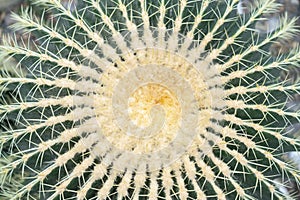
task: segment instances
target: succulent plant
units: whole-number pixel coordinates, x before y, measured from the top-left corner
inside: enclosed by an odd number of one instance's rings
[[[297,32],[294,19],[282,18],[279,27],[269,34],[260,34],[255,31],[255,22],[263,20],[262,15],[274,12],[280,5],[273,0],[255,1],[251,12],[241,15],[237,14],[238,0],[157,0],[83,0],[65,6],[58,0],[33,0],[35,6],[46,11],[38,18],[32,8],[24,9],[20,15],[14,15],[16,22],[13,27],[15,31],[22,30],[35,38],[34,45],[28,45],[28,41],[19,42],[9,37],[0,48],[1,60],[12,57],[17,61],[16,68],[27,69],[26,77],[1,76],[1,92],[9,89],[15,100],[11,103],[5,101],[0,106],[1,133],[0,137],[1,159],[6,161],[1,170],[3,180],[2,196],[11,199],[210,199],[293,199],[295,194],[285,194],[278,188],[278,178],[283,185],[287,179],[299,184],[300,174],[293,165],[282,160],[280,156],[291,151],[299,151],[300,143],[286,131],[287,127],[299,121],[299,114],[285,105],[293,93],[299,93],[299,83],[279,82],[281,72],[291,66],[299,66],[300,50],[297,46],[287,54],[273,57],[267,51],[276,39],[293,37]],[[50,12],[54,17],[50,22],[43,19]],[[17,182],[15,191],[7,192]]]

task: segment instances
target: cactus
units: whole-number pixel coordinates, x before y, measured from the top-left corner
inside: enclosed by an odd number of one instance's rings
[[[291,151],[299,151],[300,143],[286,131],[286,127],[299,122],[299,114],[285,105],[293,93],[299,93],[299,83],[279,82],[281,72],[291,66],[299,66],[300,49],[296,47],[288,54],[272,57],[267,50],[277,39],[293,37],[297,32],[294,19],[288,20],[283,16],[279,27],[269,34],[258,34],[254,28],[256,22],[262,20],[261,16],[275,11],[280,5],[273,0],[255,1],[251,12],[241,15],[237,14],[238,0],[191,0],[84,0],[65,7],[59,0],[33,0],[34,6],[45,10],[39,19],[32,8],[23,9],[20,15],[15,14],[14,31],[23,30],[34,37],[34,45],[28,45],[28,41],[19,42],[12,38],[6,39],[0,49],[0,59],[12,57],[17,61],[16,68],[26,69],[27,77],[4,75],[0,78],[1,93],[9,89],[14,95],[14,102],[0,104],[1,133],[0,137],[1,159],[7,159],[0,172],[4,178],[2,193],[7,194],[7,188],[16,187],[6,197],[12,199],[198,199],[294,199],[296,194],[285,194],[279,189],[277,179],[284,186],[287,179],[299,184],[300,174],[293,165],[282,160],[280,156]],[[55,17],[50,21],[44,20],[47,13],[52,13]]]

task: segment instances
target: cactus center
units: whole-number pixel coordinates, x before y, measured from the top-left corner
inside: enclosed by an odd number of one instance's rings
[[[158,48],[147,48],[136,50],[132,52],[123,54],[110,66],[105,69],[101,75],[100,81],[101,85],[95,95],[94,101],[94,105],[97,122],[99,126],[99,145],[92,150],[96,156],[106,155],[105,162],[108,164],[114,162],[114,167],[120,170],[129,169],[135,170],[139,167],[143,168],[147,166],[151,170],[159,169],[162,166],[167,165],[178,159],[183,154],[195,150],[196,145],[192,145],[195,141],[196,135],[200,132],[204,132],[207,127],[210,126],[211,110],[212,103],[211,98],[211,94],[205,82],[205,75],[194,66],[191,61],[182,56],[178,53]],[[108,155],[106,149],[110,149]],[[116,157],[118,157],[118,161],[114,161]],[[104,145],[108,145],[104,149]]]
[[[162,106],[165,112],[159,112],[165,116],[165,125],[170,126],[177,124],[177,123],[180,118],[181,108],[180,110],[180,105],[174,93],[163,86],[158,84],[148,84],[141,87],[136,90],[131,96],[129,100],[129,115],[131,119],[137,126],[142,127],[146,127],[150,126],[152,121],[154,117],[159,117],[164,118],[164,116],[155,116],[154,106]]]

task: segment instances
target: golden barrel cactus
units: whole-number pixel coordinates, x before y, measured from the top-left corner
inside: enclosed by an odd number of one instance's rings
[[[300,143],[286,131],[286,127],[299,122],[299,113],[286,105],[291,95],[300,91],[299,83],[279,82],[280,73],[290,66],[299,66],[300,51],[297,47],[287,54],[273,57],[268,53],[268,48],[276,39],[293,37],[297,32],[294,22],[283,17],[278,28],[267,34],[256,33],[254,26],[257,21],[263,20],[262,15],[273,12],[281,6],[273,0],[256,1],[250,13],[237,15],[238,0],[157,0],[84,0],[65,6],[58,0],[33,0],[35,8],[45,9],[38,17],[32,8],[24,9],[20,15],[14,15],[16,22],[12,27],[17,31],[21,30],[26,34],[33,36],[34,40],[18,42],[13,38],[7,38],[0,47],[1,59],[15,59],[18,63],[13,67],[25,69],[28,75],[13,77],[8,74],[0,76],[1,93],[9,93],[13,101],[2,101],[0,108],[1,132],[0,137],[1,157],[2,197],[10,199],[168,199],[231,199],[278,199],[295,198],[294,194],[285,194],[279,189],[278,184],[285,185],[287,180],[299,183],[299,171],[281,159],[283,153],[300,150]],[[54,17],[50,21],[44,20],[50,12]]]

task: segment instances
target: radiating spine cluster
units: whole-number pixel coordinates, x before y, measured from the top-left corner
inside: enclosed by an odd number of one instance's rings
[[[0,78],[1,94],[7,88],[12,89],[15,99],[15,103],[4,103],[0,105],[0,137],[1,157],[14,160],[1,168],[1,173],[12,179],[17,171],[21,171],[23,181],[14,198],[41,199],[242,199],[284,199],[288,197],[278,189],[275,178],[292,179],[298,184],[300,173],[291,164],[281,161],[281,155],[290,151],[298,151],[300,143],[285,132],[285,128],[291,124],[299,122],[299,112],[292,111],[285,104],[290,95],[299,92],[299,84],[283,83],[276,80],[282,70],[291,65],[298,67],[300,51],[297,47],[288,54],[272,58],[267,51],[274,40],[293,36],[297,31],[294,20],[283,19],[278,29],[266,35],[258,34],[253,28],[255,22],[259,21],[262,14],[273,12],[280,6],[273,0],[256,1],[256,8],[248,14],[236,15],[238,0],[214,1],[161,0],[157,1],[143,0],[86,0],[77,2],[75,11],[63,6],[59,0],[34,0],[35,5],[45,7],[42,19],[37,19],[30,8],[13,17],[18,21],[14,26],[15,30],[25,30],[36,37],[33,47],[9,38],[0,48],[1,59],[12,57],[20,62],[16,65],[29,71],[26,77],[4,76]],[[44,22],[43,17],[50,12],[56,17],[50,22]]]

